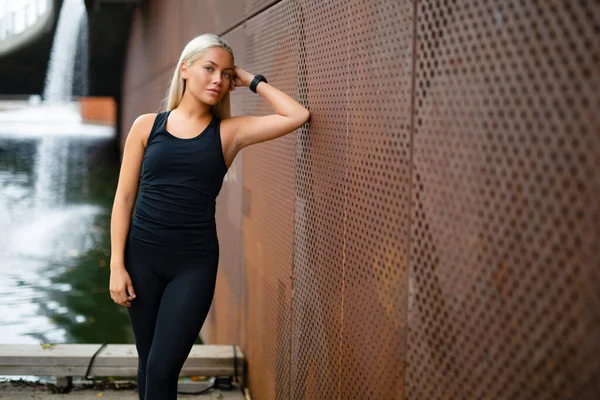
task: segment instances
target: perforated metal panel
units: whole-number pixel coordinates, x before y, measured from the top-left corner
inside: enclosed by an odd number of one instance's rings
[[[408,214],[410,177],[410,97],[399,100],[397,114],[390,116],[381,99],[397,97],[398,92],[410,93],[412,74],[412,25],[413,9],[410,3],[378,2],[378,7],[367,7],[357,2],[304,2],[305,23],[301,28],[307,37],[304,63],[307,69],[308,100],[313,121],[300,143],[296,215],[295,262],[296,287],[293,300],[292,382],[293,398],[400,398],[403,384],[403,360],[405,336]],[[327,27],[327,42],[311,37],[322,33],[321,27]]]
[[[291,394],[294,399],[333,398],[338,391],[341,380],[342,356],[341,341],[343,274],[342,260],[344,252],[344,196],[347,190],[345,169],[346,155],[346,131],[347,105],[346,92],[347,78],[346,47],[347,39],[345,6],[338,2],[300,2],[297,15],[303,24],[299,26],[298,38],[301,42],[301,73],[305,73],[306,90],[311,112],[310,132],[302,131],[299,137],[298,148],[294,266],[295,285],[293,298]]]
[[[246,15],[249,17],[263,11],[277,3],[280,0],[246,0],[247,2],[246,11]]]
[[[596,1],[396,1],[234,0],[201,10],[218,14],[213,18],[180,12],[178,18],[191,24],[206,20],[225,33],[236,54],[236,62],[252,73],[263,73],[272,84],[306,104],[312,113],[311,125],[278,140],[246,148],[236,162],[238,180],[226,183],[219,205],[218,222],[222,254],[215,306],[206,327],[212,342],[227,343],[238,337],[248,361],[250,388],[254,399],[600,399],[600,148],[600,3]],[[273,111],[258,95],[242,88],[233,94],[235,114],[261,115]],[[136,26],[131,47],[136,57],[144,30]],[[167,83],[159,71],[141,73]],[[184,11],[198,6],[181,0]],[[150,38],[158,38],[167,25],[162,25]],[[187,26],[180,34],[185,38],[193,34]]]
[[[217,285],[219,289],[215,291],[212,307],[203,328],[202,337],[207,343],[216,344],[238,344],[243,350],[246,346],[247,342],[246,328],[247,318],[245,307],[247,303],[246,280],[246,271],[244,259],[242,231],[242,198],[243,194],[242,177],[243,154],[239,154],[230,167],[217,202],[216,217],[219,222],[217,227],[220,251]]]
[[[296,139],[293,134],[275,141],[264,143],[243,150],[244,213],[243,226],[244,246],[246,254],[246,271],[248,290],[248,318],[247,334],[249,367],[260,373],[250,374],[249,381],[253,397],[289,399],[291,326],[292,264],[296,167]],[[244,47],[243,56],[236,55],[236,62],[251,73],[261,73],[268,77],[269,83],[297,98],[298,90],[298,43],[290,33],[295,22],[292,4],[283,2],[270,8],[232,32],[230,43],[234,49]],[[246,89],[240,89],[236,94],[235,108],[238,114],[260,115],[274,112],[271,107],[257,95]]]
[[[535,2],[470,1],[456,2],[418,1],[414,155],[411,254],[411,296],[406,399],[600,399],[599,251],[600,182],[598,172],[600,152],[600,126],[598,2],[539,1]]]
[[[411,95],[413,73],[414,9],[411,1],[375,1],[368,6],[362,1],[347,2],[348,56],[347,88],[346,181],[344,218],[343,291],[341,301],[343,305],[343,315],[340,335],[342,356],[340,389],[337,398],[346,399],[401,399],[403,391],[406,331],[410,189],[410,151]]]
[[[209,316],[204,325],[202,333],[207,335],[207,342],[218,344],[238,344],[244,352],[247,347],[247,335],[246,330],[248,322],[247,307],[248,302],[245,257],[242,234],[243,230],[243,152],[235,158],[225,177],[222,189],[217,200],[216,217],[220,248],[219,270],[215,295]],[[224,37],[228,43],[241,43],[243,39],[242,29],[238,29]],[[235,49],[234,54],[236,63],[245,58],[245,47],[240,46]],[[243,100],[241,96],[232,96],[232,108],[237,109]]]

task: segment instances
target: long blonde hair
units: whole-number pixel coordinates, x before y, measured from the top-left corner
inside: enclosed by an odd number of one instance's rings
[[[215,34],[205,34],[197,36],[193,39],[185,46],[175,67],[170,87],[167,96],[164,101],[164,110],[169,111],[177,107],[182,100],[185,88],[185,82],[180,74],[180,69],[181,63],[185,60],[189,65],[202,56],[204,52],[211,48],[218,47],[227,50],[233,56],[233,52],[231,48],[225,41]],[[212,112],[217,118],[224,119],[231,117],[230,94],[229,89],[219,103],[211,107]]]

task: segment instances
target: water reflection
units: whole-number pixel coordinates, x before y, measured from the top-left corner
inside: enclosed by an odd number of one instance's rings
[[[42,128],[36,120],[50,112],[43,107],[0,113],[0,342],[5,343],[95,343],[106,341],[113,343],[133,343],[125,309],[113,303],[108,293],[110,237],[109,232],[111,206],[118,175],[119,151],[111,128],[81,125],[78,115],[74,114],[72,105],[62,107],[53,106],[54,117],[44,120]]]
[[[47,137],[42,137],[37,145],[35,161],[35,186],[34,190],[35,204],[40,210],[46,206],[50,206],[55,207],[63,203],[67,184],[67,164],[68,148],[69,144],[67,139],[49,136]]]

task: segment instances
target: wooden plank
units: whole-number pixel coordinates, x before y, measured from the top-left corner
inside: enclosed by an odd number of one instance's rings
[[[57,344],[50,347],[44,347],[38,345],[0,344],[0,375],[18,375],[22,374],[64,376],[83,376],[94,353],[100,348],[100,344]],[[231,376],[234,374],[233,345],[194,345],[182,370],[182,374],[189,375]],[[95,357],[90,375],[101,376],[135,376],[137,372],[137,352],[134,345],[126,344],[109,344]],[[240,348],[236,345],[237,370],[239,375],[243,375],[244,355]]]

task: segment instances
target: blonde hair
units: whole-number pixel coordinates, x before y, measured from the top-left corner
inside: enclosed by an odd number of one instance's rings
[[[182,100],[185,88],[185,82],[180,74],[180,67],[182,62],[186,61],[189,65],[202,56],[208,49],[217,47],[227,50],[233,56],[233,52],[231,48],[225,41],[215,34],[204,34],[194,38],[185,46],[175,67],[171,84],[167,96],[164,101],[164,110],[168,111],[172,110],[178,106]],[[230,94],[228,90],[219,103],[211,107],[212,112],[217,118],[224,119],[231,117]]]

